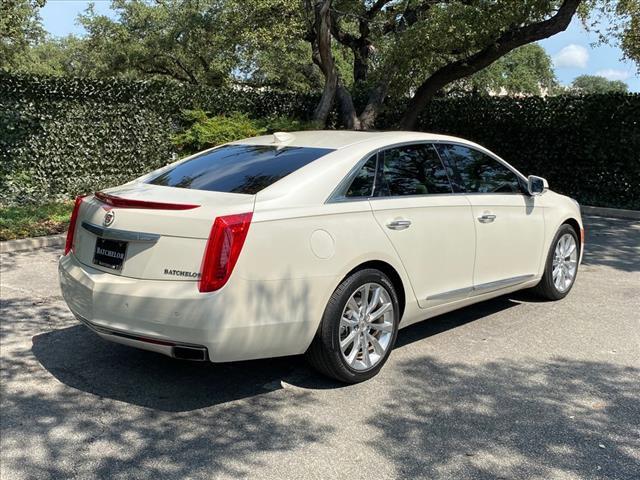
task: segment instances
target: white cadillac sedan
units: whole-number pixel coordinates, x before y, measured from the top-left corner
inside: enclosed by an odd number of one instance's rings
[[[549,190],[545,179],[525,176],[487,149],[459,138],[415,132],[384,132],[317,131],[275,134],[234,142],[188,157],[124,185],[77,198],[59,271],[63,296],[76,317],[105,339],[183,359],[225,362],[305,353],[319,371],[345,382],[359,382],[374,376],[388,359],[399,329],[433,316],[514,291],[534,287],[546,299],[557,300],[567,295],[575,280],[583,249],[584,234],[578,203]]]

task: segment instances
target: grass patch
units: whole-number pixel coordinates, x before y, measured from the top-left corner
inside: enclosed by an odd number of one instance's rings
[[[67,229],[74,202],[70,201],[68,202],[54,202],[41,205],[36,205],[9,207],[0,207],[0,241],[15,239],[55,234],[64,232]]]

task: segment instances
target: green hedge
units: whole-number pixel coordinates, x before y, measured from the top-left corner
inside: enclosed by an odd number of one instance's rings
[[[618,94],[605,95],[512,98],[500,97],[468,97],[433,101],[421,117],[420,130],[454,134],[474,141],[494,151],[525,174],[534,174],[546,177],[552,189],[576,198],[583,204],[619,208],[640,209],[640,95]]]
[[[80,192],[90,191],[122,183],[169,162],[177,154],[170,138],[180,129],[182,110],[198,108],[216,114],[242,112],[253,118],[293,116],[303,116],[314,108],[315,98],[287,93],[228,90],[210,90],[184,86],[168,82],[130,82],[110,79],[105,81],[86,79],[12,75],[0,71],[0,203],[9,205],[70,197]]]
[[[241,90],[213,90],[183,86],[168,82],[137,82],[21,76],[0,72],[0,203],[9,204],[60,198],[121,183],[166,163],[177,154],[170,140],[181,124],[181,112],[186,109],[201,109],[216,115],[240,112],[251,118],[280,117],[308,118],[317,100],[317,96],[269,91]],[[432,102],[420,118],[420,130],[458,135],[485,145],[527,174],[532,173],[547,177],[553,190],[573,196],[584,204],[640,209],[640,95],[611,94],[591,96],[568,96],[543,98],[467,97],[439,99]],[[378,129],[390,128],[401,111],[402,104],[391,104],[380,118]]]

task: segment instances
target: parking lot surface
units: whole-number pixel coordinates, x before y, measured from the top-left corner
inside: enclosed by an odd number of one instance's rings
[[[1,451],[0,476],[3,480],[43,478],[275,478],[578,479],[640,479],[640,222],[586,217],[587,251],[573,291],[563,302],[540,302],[526,292],[501,297],[401,330],[396,348],[380,374],[371,381],[350,387],[327,380],[308,368],[301,356],[221,365],[184,362],[106,342],[75,321],[59,294],[56,267],[60,249],[1,255]]]

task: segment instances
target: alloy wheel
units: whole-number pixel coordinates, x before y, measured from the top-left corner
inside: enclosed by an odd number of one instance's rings
[[[390,294],[384,287],[377,283],[366,283],[357,289],[351,296],[344,307],[340,321],[339,337],[341,353],[349,366],[355,370],[361,371],[370,369],[382,360],[390,346],[393,335],[395,313]]]
[[[578,253],[577,244],[574,236],[568,233],[566,233],[559,238],[555,248],[552,266],[552,275],[555,288],[562,293],[566,292],[571,286],[574,280],[576,274],[578,261]]]

